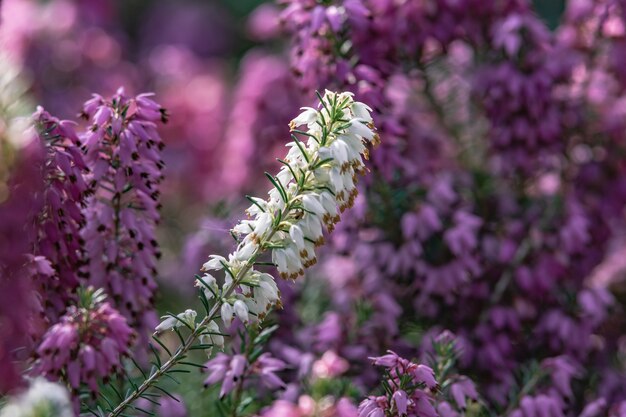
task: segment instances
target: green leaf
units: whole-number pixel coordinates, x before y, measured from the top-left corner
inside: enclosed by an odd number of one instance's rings
[[[180,402],[180,400],[174,396],[164,389],[158,386],[159,385],[155,385],[152,387],[162,392],[177,402]]]
[[[307,163],[310,163],[310,159],[306,152],[305,151],[301,142],[294,134],[291,134],[291,136],[294,141],[300,150],[303,156]]]
[[[265,172],[266,177],[271,181],[274,186],[279,192],[279,193],[285,204],[288,204],[288,199],[287,194],[282,185],[278,180],[269,173]]]
[[[245,197],[254,205],[256,205],[261,211],[261,212],[265,213],[265,209],[256,201],[255,200],[252,196],[246,195]]]
[[[289,163],[279,158],[277,158],[277,162],[278,161],[288,167],[288,168],[291,173],[293,178],[297,180],[298,179],[293,169]]]

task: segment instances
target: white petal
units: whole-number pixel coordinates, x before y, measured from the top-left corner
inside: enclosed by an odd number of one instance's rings
[[[160,324],[156,326],[155,331],[157,333],[174,328],[176,323],[178,322],[174,317],[164,316],[165,317],[166,317]]]
[[[364,120],[367,122],[372,122],[372,118],[370,113],[373,112],[371,108],[365,104],[360,102],[353,102],[351,106],[350,107],[353,113],[356,117]]]
[[[289,230],[290,237],[298,248],[300,251],[304,246],[304,236],[301,228],[297,225],[292,225]]]
[[[249,323],[248,308],[244,302],[240,300],[236,300],[233,306],[234,311],[238,318],[245,324]]]
[[[302,197],[303,205],[306,210],[315,214],[322,217],[325,213],[324,209],[318,200],[315,194],[307,194]]]
[[[224,257],[217,255],[210,255],[210,260],[203,264],[202,270],[205,271],[215,270],[219,270],[223,269],[223,267],[222,263],[226,263],[226,259]]]
[[[371,141],[374,136],[374,132],[359,120],[357,119],[353,119],[349,128],[348,127],[348,132],[359,135],[366,139]]]
[[[317,120],[318,114],[317,110],[313,109],[314,108],[302,107],[304,111],[291,121],[289,125],[293,128],[304,125],[308,125],[313,123]]]
[[[232,323],[233,313],[233,309],[231,305],[227,302],[224,302],[221,307],[221,317],[226,327],[230,327],[231,323]]]

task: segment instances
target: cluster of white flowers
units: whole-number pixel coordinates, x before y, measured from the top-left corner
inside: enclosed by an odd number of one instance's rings
[[[339,213],[352,205],[357,194],[357,175],[365,172],[363,160],[368,158],[368,144],[379,144],[379,138],[373,125],[369,106],[353,100],[352,93],[337,93],[326,91],[317,109],[307,108],[290,123],[293,140],[286,145],[289,150],[284,160],[278,160],[284,165],[276,176],[266,174],[274,187],[270,190],[268,199],[249,197],[252,204],[246,211],[249,218],[238,223],[232,230],[239,242],[237,249],[226,258],[213,254],[203,266],[204,275],[197,284],[203,288],[207,300],[216,300],[220,306],[221,319],[227,327],[235,316],[246,324],[263,319],[271,307],[280,305],[280,293],[272,275],[254,270],[254,264],[265,251],[271,250],[271,257],[282,279],[294,279],[303,274],[305,269],[316,262],[315,248],[324,242],[323,231],[324,225],[330,232],[339,220]],[[157,329],[162,330],[176,326],[192,316],[186,311],[177,318],[169,317]],[[224,271],[224,283],[221,290],[214,275],[216,271]],[[215,330],[218,326],[208,317],[204,324]],[[302,126],[306,126],[306,130],[297,130]]]
[[[0,413],[0,417],[74,417],[73,409],[69,394],[62,385],[48,381],[43,378],[36,378],[26,391],[19,396],[13,399],[4,407]]]

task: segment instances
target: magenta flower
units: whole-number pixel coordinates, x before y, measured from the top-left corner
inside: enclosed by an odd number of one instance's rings
[[[284,387],[285,383],[275,374],[286,368],[286,364],[281,360],[272,357],[270,353],[264,353],[257,358],[252,364],[248,363],[247,357],[241,354],[236,354],[232,356],[220,352],[212,359],[205,364],[206,372],[210,373],[204,381],[204,387],[217,383],[221,383],[220,398],[222,398],[235,389],[238,384],[243,384],[250,376],[256,376],[262,384],[272,390]]]
[[[99,392],[98,382],[106,381],[114,374],[121,371],[123,357],[129,354],[135,334],[128,324],[126,319],[107,302],[102,291],[89,289],[80,295],[82,305],[69,307],[58,323],[48,329],[37,349],[37,360],[34,367],[34,373],[44,376],[51,380],[64,380],[76,395],[85,384],[94,398]]]
[[[435,398],[434,394],[438,386],[437,382],[434,377],[434,371],[426,365],[416,364],[398,355],[391,350],[385,356],[370,358],[375,365],[381,366],[388,369],[385,387],[387,395],[376,397],[369,397],[361,402],[359,409],[359,417],[368,417],[392,415],[400,417],[404,416],[419,417],[438,417],[437,411],[434,406]]]
[[[54,118],[41,107],[33,116],[33,122],[35,133],[46,149],[46,160],[43,166],[43,175],[46,187],[44,194],[44,205],[37,218],[38,234],[33,253],[37,257],[45,257],[55,270],[47,272],[39,271],[34,277],[35,283],[39,287],[46,318],[53,324],[63,314],[69,303],[76,301],[76,291],[84,274],[83,268],[85,260],[84,240],[81,236],[81,230],[85,223],[83,210],[86,204],[86,199],[90,192],[85,177],[88,171],[81,152],[79,138],[71,122]]]

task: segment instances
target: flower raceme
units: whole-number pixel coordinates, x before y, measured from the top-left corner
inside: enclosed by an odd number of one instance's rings
[[[99,380],[106,381],[122,369],[121,358],[130,353],[130,348],[136,335],[128,324],[126,318],[122,315],[106,301],[106,296],[102,290],[89,289],[79,291],[79,305],[70,306],[60,320],[45,333],[37,351],[38,358],[34,370],[36,375],[40,375],[52,380],[60,379],[67,383],[78,402],[78,394],[82,384],[86,384],[93,397],[99,393]]]
[[[276,177],[266,174],[274,186],[267,200],[250,197],[252,204],[246,211],[250,218],[242,221],[232,229],[240,241],[237,250],[226,259],[214,256],[203,266],[203,270],[209,271],[225,269],[227,285],[232,285],[231,280],[242,267],[266,249],[271,249],[273,262],[282,278],[294,279],[303,274],[305,268],[316,263],[315,248],[323,243],[323,225],[330,231],[339,219],[339,213],[352,205],[357,193],[356,185],[358,173],[363,173],[365,169],[363,158],[368,156],[367,143],[377,144],[378,137],[373,126],[369,108],[365,104],[354,101],[350,93],[335,93],[327,91],[320,101],[319,109],[307,108],[290,123],[291,132],[306,137],[306,142],[300,141],[296,135],[292,135],[293,141],[286,145],[289,150],[284,160],[279,161],[284,165]],[[223,303],[221,310],[223,320],[227,326],[234,314],[246,324],[250,319],[249,314],[262,319],[272,305],[279,303],[279,294],[271,275],[257,272],[251,268],[241,279],[241,293]],[[299,126],[306,126],[307,131],[297,130]],[[213,281],[213,277],[207,274],[206,278]]]
[[[285,159],[279,161],[284,165],[276,176],[265,174],[274,186],[270,191],[268,199],[248,197],[252,204],[246,211],[249,218],[239,222],[232,231],[239,243],[236,250],[226,258],[213,254],[201,269],[206,273],[199,281],[207,300],[219,298],[221,318],[227,327],[235,316],[246,324],[252,321],[262,320],[272,306],[280,304],[280,295],[272,275],[254,270],[254,262],[268,249],[280,276],[285,279],[294,279],[303,274],[305,268],[316,263],[315,248],[324,242],[323,233],[324,225],[330,232],[339,220],[339,213],[352,206],[357,193],[357,174],[365,174],[364,158],[368,159],[368,144],[377,145],[379,141],[368,106],[354,100],[351,93],[338,93],[326,91],[317,109],[307,108],[290,123],[293,141],[287,143],[288,151]],[[170,317],[158,326],[159,331],[174,327],[179,321]],[[220,290],[216,278],[211,274],[217,271],[224,271],[225,279],[224,287]],[[306,130],[298,130],[302,126],[306,126]],[[305,138],[301,141],[296,134]]]
[[[394,351],[389,351],[386,355],[370,358],[375,365],[385,368],[387,377],[385,381],[386,394],[377,397],[371,396],[362,401],[358,409],[358,417],[364,417],[404,416],[411,417],[437,417],[438,415],[433,405],[434,401],[433,393],[439,388],[432,368],[424,365],[416,364],[399,356]]]

